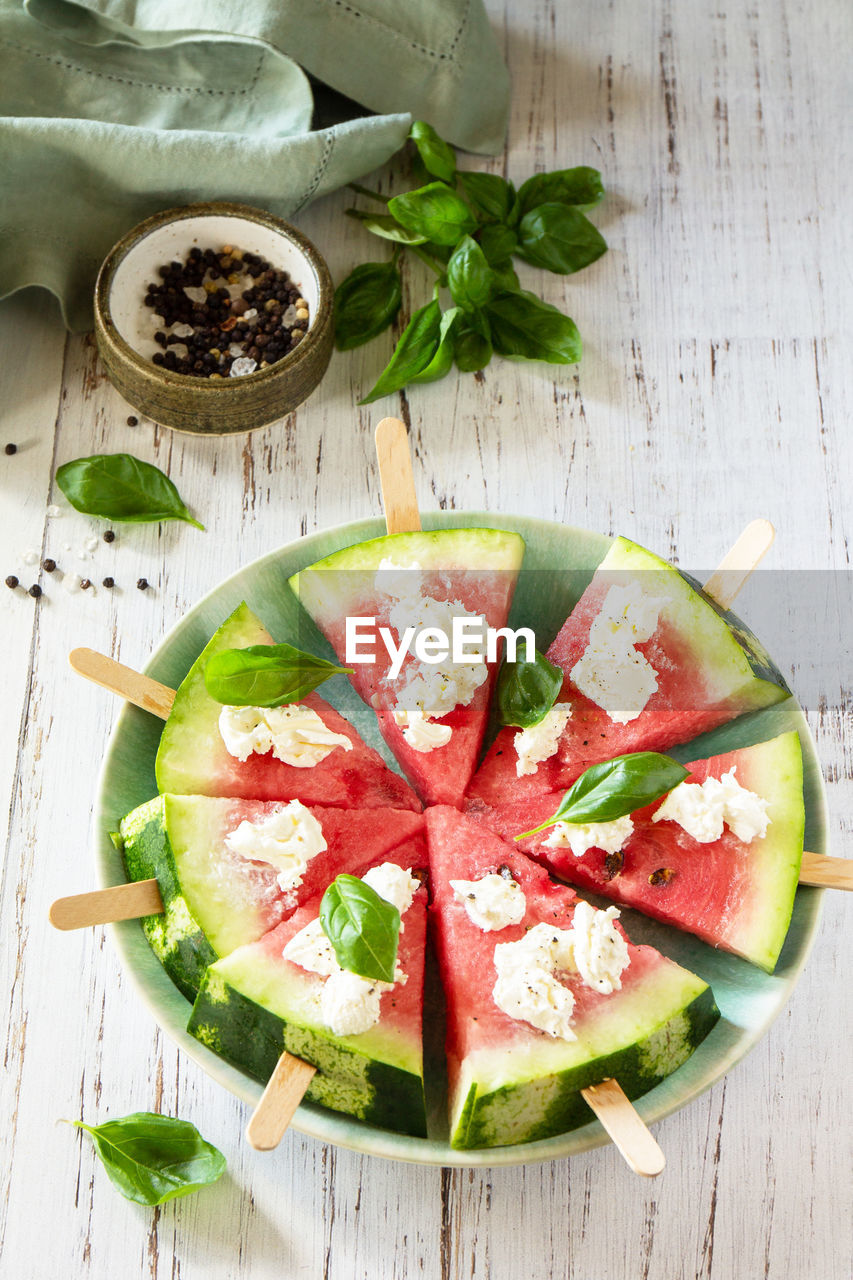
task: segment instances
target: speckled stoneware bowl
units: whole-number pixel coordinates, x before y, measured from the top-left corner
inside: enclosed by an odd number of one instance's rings
[[[197,204],[158,213],[132,229],[113,248],[100,269],[95,292],[95,329],[99,353],[108,377],[132,407],[160,424],[186,432],[216,435],[244,432],[275,422],[304,401],[320,382],[331,358],[334,337],[333,286],[326,263],[311,242],[294,227],[264,211],[248,206],[222,202]],[[275,268],[286,270],[308,303],[310,320],[304,340],[280,360],[247,376],[211,380],[172,372],[152,363],[152,357],[159,349],[153,338],[160,323],[152,310],[144,305],[146,287],[164,263],[185,258],[190,248],[217,248],[227,244],[264,256]]]

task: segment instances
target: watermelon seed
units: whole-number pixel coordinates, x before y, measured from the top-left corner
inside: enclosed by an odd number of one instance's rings
[[[676,873],[673,869],[667,868],[659,868],[651,873],[648,878],[650,884],[654,885],[667,884],[672,880]]]
[[[605,855],[604,864],[604,872],[607,880],[612,880],[622,870],[624,862],[624,855],[621,850]]]

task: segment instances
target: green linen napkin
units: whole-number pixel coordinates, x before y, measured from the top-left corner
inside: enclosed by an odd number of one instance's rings
[[[480,0],[424,0],[400,14],[385,0],[369,0],[358,7],[329,0],[246,0],[240,5],[209,0],[70,3],[65,0],[0,0],[0,298],[32,284],[48,288],[57,296],[69,329],[91,328],[94,278],[107,251],[133,224],[159,210],[200,200],[227,199],[256,204],[286,218],[320,196],[383,164],[405,142],[412,114],[442,127],[435,101],[456,102],[466,123],[448,131],[454,140],[484,149],[502,144],[507,102],[505,68],[488,89],[481,76],[489,71],[489,58],[477,63],[468,40],[485,19]],[[305,71],[281,51],[286,48],[310,73],[372,109],[396,108],[397,113],[357,118],[311,132],[313,97]]]

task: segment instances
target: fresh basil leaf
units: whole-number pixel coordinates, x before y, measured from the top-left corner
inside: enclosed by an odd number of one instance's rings
[[[399,340],[390,361],[372,389],[359,403],[366,404],[402,388],[417,374],[427,368],[437,352],[441,335],[441,310],[439,302],[435,298],[414,314]]]
[[[476,372],[485,367],[490,361],[493,353],[492,344],[487,332],[482,331],[489,328],[484,317],[462,317],[454,332],[454,356],[457,367],[461,372]]]
[[[414,383],[423,383],[438,380],[448,373],[453,362],[455,343],[453,332],[457,319],[462,313],[458,307],[454,307],[445,312],[441,317],[438,346],[432,359],[425,369],[413,376],[410,381]]]
[[[418,235],[408,231],[397,222],[390,214],[378,213],[351,208],[346,210],[346,214],[358,221],[368,230],[380,237],[398,243],[406,245],[418,245],[426,242],[426,237]]]
[[[82,513],[107,519],[114,522],[149,522],[181,520],[203,530],[204,526],[193,517],[183,502],[173,482],[158,467],[125,453],[99,454],[76,459],[60,466],[56,473],[57,485],[74,508]]]
[[[499,175],[461,170],[457,175],[465,196],[480,221],[486,223],[504,223],[509,219],[516,199],[515,187]]]
[[[500,293],[487,304],[485,312],[490,324],[494,350],[505,357],[560,364],[573,364],[581,360],[582,348],[581,337],[574,322],[554,307],[525,291]]]
[[[336,289],[334,303],[336,344],[341,351],[351,349],[368,341],[386,329],[394,321],[402,301],[401,275],[395,262],[389,261],[382,263],[365,263],[356,268]]]
[[[467,311],[478,310],[487,302],[494,292],[494,275],[480,246],[469,236],[464,236],[458,243],[447,264],[447,280],[451,295],[457,306]]]
[[[519,226],[519,253],[528,263],[562,274],[571,274],[583,269],[602,256],[607,250],[607,244],[597,229],[579,210],[557,203],[545,203],[524,214]]]
[[[603,198],[604,190],[599,171],[586,166],[580,166],[570,169],[536,174],[523,183],[518,192],[521,216],[540,205],[555,202],[570,206],[594,207]]]
[[[510,259],[492,266],[495,279],[495,294],[520,292],[520,281]]]
[[[180,1119],[148,1112],[140,1112],[111,1120],[92,1127],[79,1120],[70,1122],[91,1135],[97,1152],[111,1181],[126,1199],[148,1206],[155,1206],[192,1193],[217,1181],[225,1170],[227,1160],[219,1150],[203,1139],[194,1125]]]
[[[621,756],[588,768],[565,794],[554,815],[546,822],[514,838],[519,840],[538,833],[561,821],[580,824],[612,821],[634,812],[662,797],[689,776],[689,771],[670,757],[653,752],[641,752]]]
[[[319,912],[322,929],[332,944],[340,967],[369,979],[393,983],[400,930],[400,912],[364,881],[342,872],[328,887],[322,897]]]
[[[414,142],[424,166],[430,174],[448,183],[454,183],[456,175],[456,161],[454,149],[438,135],[434,128],[424,121],[414,121],[408,137]]]
[[[540,723],[555,703],[563,683],[563,672],[536,649],[534,661],[520,660],[512,663],[504,662],[500,672],[497,690],[497,704],[500,721],[505,725],[528,728]]]
[[[508,227],[501,224],[491,224],[482,228],[478,233],[478,242],[489,264],[495,266],[506,262],[518,248],[518,241],[515,232]]]
[[[469,234],[476,229],[476,221],[467,204],[454,192],[441,182],[436,182],[414,191],[393,197],[389,202],[389,211],[400,223],[410,231],[423,236],[437,244],[453,246],[464,235]]]
[[[350,670],[314,656],[285,643],[276,645],[261,645],[222,650],[212,656],[205,665],[204,678],[207,691],[215,701],[231,706],[276,707],[286,703],[297,702],[334,674],[351,674]]]

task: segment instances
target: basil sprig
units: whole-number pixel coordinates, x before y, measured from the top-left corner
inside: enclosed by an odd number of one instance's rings
[[[203,1139],[194,1125],[180,1119],[148,1112],[140,1112],[117,1118],[93,1127],[78,1119],[71,1123],[89,1134],[109,1178],[126,1199],[148,1206],[155,1206],[192,1193],[217,1181],[225,1170],[227,1160],[218,1149]]]
[[[385,206],[385,211],[352,209],[347,212],[377,237],[395,241],[394,260],[385,280],[372,273],[370,302],[354,312],[349,302],[349,282],[362,287],[366,278],[359,267],[339,286],[337,323],[339,348],[356,346],[386,329],[400,307],[397,255],[408,251],[424,261],[437,276],[434,299],[412,313],[387,366],[361,404],[401,390],[406,384],[443,378],[454,362],[461,372],[478,372],[496,353],[508,358],[563,364],[579,362],[583,350],[578,329],[569,317],[522,288],[512,258],[562,274],[578,272],[606,252],[606,242],[581,210],[592,208],[604,195],[600,173],[586,166],[534,175],[518,188],[500,175],[458,170],[454,150],[425,122],[417,121],[409,134],[416,149],[412,169],[424,185],[389,199],[356,183],[352,189]],[[453,306],[443,307],[441,290],[449,289]]]
[[[173,482],[157,467],[126,453],[94,455],[73,460],[59,467],[56,474],[57,485],[74,508],[82,513],[107,519],[113,522],[149,522],[181,520],[203,530],[204,526],[193,517],[183,502]]]
[[[560,822],[581,824],[612,821],[629,814],[659,799],[689,776],[689,771],[672,758],[655,752],[640,752],[624,755],[589,767],[565,794],[553,816],[538,826],[515,837],[517,841],[538,833]]]
[[[231,706],[275,707],[300,700],[334,674],[351,674],[351,669],[341,667],[285,643],[277,645],[262,645],[223,650],[213,655],[205,665],[204,676],[207,691],[215,701]]]
[[[331,943],[341,967],[368,979],[393,982],[394,977],[401,919],[399,910],[361,879],[342,872],[327,888],[321,900],[319,916],[322,928]]]
[[[562,687],[563,672],[536,649],[534,660],[529,662],[523,659],[515,662],[504,662],[500,672],[497,689],[497,704],[500,721],[505,725],[528,728],[538,724],[552,708]]]

